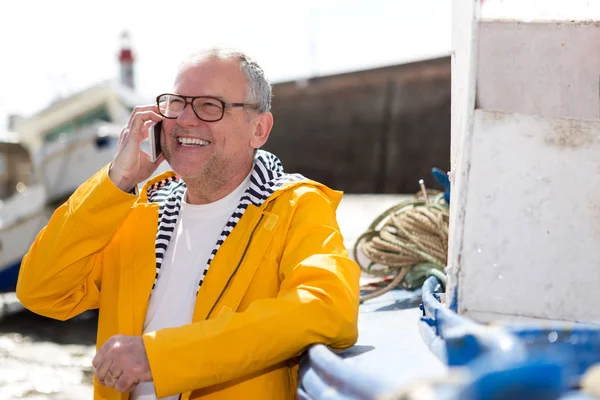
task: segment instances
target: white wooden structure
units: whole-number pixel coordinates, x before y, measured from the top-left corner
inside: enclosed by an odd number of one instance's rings
[[[478,321],[557,320],[600,323],[600,315],[594,307],[600,300],[600,184],[600,2],[585,0],[501,0],[469,1],[453,0],[452,140],[451,173],[452,186],[447,301],[461,313]]]

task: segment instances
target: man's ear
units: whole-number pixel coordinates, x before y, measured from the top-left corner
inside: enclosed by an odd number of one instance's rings
[[[250,138],[250,144],[253,148],[257,149],[263,146],[266,142],[270,134],[271,130],[273,126],[273,115],[269,112],[265,112],[267,113],[262,113],[254,117],[252,121],[253,129],[252,134]]]

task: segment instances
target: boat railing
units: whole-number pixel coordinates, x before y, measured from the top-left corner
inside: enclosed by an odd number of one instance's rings
[[[434,398],[453,400],[528,399],[590,399],[578,390],[582,378],[586,371],[600,362],[600,326],[561,321],[542,323],[515,323],[488,325],[478,323],[456,313],[441,302],[442,284],[436,277],[429,277],[422,288],[422,317],[419,322],[421,335],[431,351],[449,366],[448,378],[431,380],[428,393],[435,393]],[[422,397],[407,397],[412,388],[394,387],[393,382],[383,381],[377,377],[377,371],[363,371],[344,361],[344,351],[337,354],[323,345],[313,345],[301,359],[298,395],[299,399],[416,399]]]
[[[321,344],[311,346],[300,361],[298,399],[303,400],[332,399],[355,399],[376,400],[393,390],[393,385],[361,371],[345,362],[343,358],[344,352],[337,354],[326,346]]]

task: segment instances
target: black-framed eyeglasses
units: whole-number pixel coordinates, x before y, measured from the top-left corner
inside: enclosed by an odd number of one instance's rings
[[[222,119],[226,108],[240,107],[245,108],[249,108],[258,110],[259,106],[255,104],[241,103],[228,103],[216,97],[208,96],[186,96],[175,94],[165,93],[156,97],[156,100],[159,112],[164,118],[171,119],[175,119],[179,117],[187,105],[191,104],[194,114],[201,120],[207,122],[215,122]]]

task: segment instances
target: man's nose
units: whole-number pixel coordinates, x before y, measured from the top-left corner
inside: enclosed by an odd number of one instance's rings
[[[192,104],[188,103],[185,107],[181,113],[177,118],[178,125],[183,126],[197,126],[203,123],[195,114],[192,107]]]

